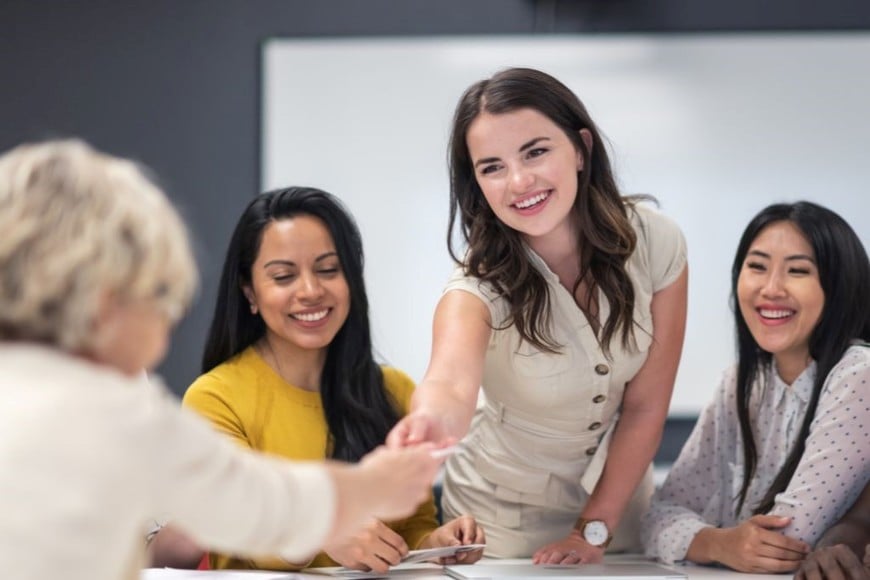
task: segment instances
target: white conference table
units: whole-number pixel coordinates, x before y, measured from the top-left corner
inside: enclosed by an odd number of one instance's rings
[[[141,580],[327,580],[331,579],[340,580],[338,576],[318,574],[268,571],[250,571],[228,570],[204,571],[168,569],[145,569],[141,576]],[[782,575],[764,574],[746,574],[715,567],[687,565],[673,567],[688,576],[688,580],[767,580],[791,578],[791,574]],[[424,565],[409,569],[398,569],[389,576],[406,580],[444,580],[450,578],[440,572],[440,568],[433,565]],[[622,563],[643,561],[642,557],[634,555],[608,555],[605,559],[605,563]],[[516,560],[493,560],[502,563],[528,563],[530,559],[518,559]]]

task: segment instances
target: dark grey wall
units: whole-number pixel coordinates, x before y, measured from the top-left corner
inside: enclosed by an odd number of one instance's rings
[[[726,2],[687,0],[315,0],[112,0],[78,1],[0,0],[0,151],[26,140],[75,135],[113,153],[138,159],[153,168],[192,226],[201,262],[203,288],[196,306],[175,334],[173,348],[160,371],[179,393],[195,378],[223,252],[237,214],[259,185],[259,44],[268,37],[370,35],[605,33],[635,31],[663,33],[768,30],[845,30],[870,28],[870,4],[864,0],[733,0]]]

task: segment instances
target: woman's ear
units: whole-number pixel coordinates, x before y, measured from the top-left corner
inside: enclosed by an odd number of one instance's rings
[[[579,131],[580,136],[588,152],[591,154],[593,147],[593,139],[590,131],[584,128]],[[577,168],[578,172],[583,170],[584,166],[584,162],[583,153],[578,150],[577,153]]]
[[[249,303],[250,307],[251,313],[255,315],[258,311],[255,295],[252,288],[248,285],[242,285],[241,288],[244,295]]]

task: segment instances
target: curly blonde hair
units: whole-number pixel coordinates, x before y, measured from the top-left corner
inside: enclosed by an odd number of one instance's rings
[[[190,303],[198,281],[195,263],[184,223],[166,197],[135,163],[98,152],[80,140],[67,140],[21,145],[0,157],[0,336],[0,340],[38,341],[69,350],[88,349],[101,297],[107,293],[122,300],[152,299],[175,321]]]

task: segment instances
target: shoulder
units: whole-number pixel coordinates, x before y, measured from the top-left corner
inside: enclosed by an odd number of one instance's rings
[[[870,377],[870,345],[864,344],[856,344],[849,347],[839,361],[833,368],[826,378],[826,383],[829,385],[858,382],[864,385]]]
[[[637,235],[637,246],[630,260],[637,273],[649,278],[650,291],[655,292],[668,286],[678,277],[685,267],[687,260],[687,247],[685,238],[681,230],[674,220],[652,208],[638,203],[627,204],[627,209],[630,221]]]
[[[240,384],[249,384],[257,378],[261,371],[257,364],[256,353],[250,347],[197,378],[186,391],[183,400],[184,406],[200,407],[204,401],[216,398],[228,400],[237,396],[242,391],[236,387]]]
[[[670,217],[645,203],[634,203],[627,205],[629,219],[639,239],[653,241],[660,239],[683,239],[683,234],[677,223]]]
[[[465,273],[464,267],[460,265],[456,267],[449,278],[444,290],[445,293],[452,290],[462,290],[471,294],[488,303],[496,301],[500,296],[493,288],[491,284],[482,280],[475,276]]]
[[[385,388],[395,399],[400,406],[403,412],[407,412],[413,392],[415,388],[415,384],[411,377],[404,372],[394,367],[386,366],[381,366]]]

